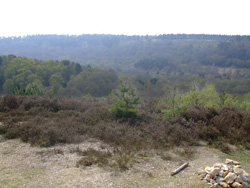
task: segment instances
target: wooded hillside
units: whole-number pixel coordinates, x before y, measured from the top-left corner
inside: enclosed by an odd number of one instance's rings
[[[40,61],[42,60],[28,58],[24,57],[17,57],[13,55],[9,55],[0,57],[0,74],[1,72],[0,81],[0,92],[11,94],[14,89],[18,87],[23,88],[27,87],[30,84],[37,86],[43,91],[45,95],[53,96],[55,95],[59,95],[80,97],[86,95],[90,95],[96,97],[106,96],[117,86],[118,82],[118,78],[114,71],[110,70],[105,70],[98,68],[93,68],[90,66],[85,67],[77,63],[74,63],[67,60],[58,61],[54,60]]]
[[[114,88],[114,80],[118,80],[116,76],[108,79],[103,79],[104,76],[116,74],[114,72],[91,68],[99,75],[90,78],[101,83],[105,80],[107,81],[112,80],[111,84],[105,92],[106,87],[102,89],[103,93],[89,87],[80,85],[84,78],[85,85],[94,85],[84,77],[89,75],[89,67],[96,67],[103,68],[107,70],[112,69],[118,74],[127,75],[132,83],[140,89],[141,95],[148,98],[162,96],[167,88],[174,85],[182,91],[188,91],[193,81],[202,87],[207,83],[216,85],[216,89],[220,92],[225,91],[232,94],[242,95],[250,92],[250,36],[203,35],[169,34],[171,35],[146,36],[104,35],[82,35],[78,36],[58,35],[38,35],[22,37],[18,37],[0,38],[0,55],[3,55],[1,63],[5,62],[1,69],[2,72],[0,82],[1,91],[9,92],[17,85],[26,86],[30,80],[42,81],[37,85],[44,85],[47,89],[47,93],[54,94],[59,92],[65,95],[72,95],[81,96],[89,93],[94,96],[100,96],[107,95],[111,88]],[[34,76],[38,70],[33,69],[28,73],[22,69],[26,73],[16,72],[12,71],[14,65],[23,65],[24,61],[31,61],[27,65],[34,63],[44,66],[43,71],[50,72],[45,77],[41,76],[30,78],[24,78],[24,74]],[[64,88],[62,93],[59,86],[52,89],[51,85],[54,78],[61,84],[58,84]],[[19,58],[12,60],[15,55],[35,59]],[[6,69],[7,62],[15,61],[10,66],[11,68]],[[10,54],[15,54],[12,56],[7,56]],[[78,64],[71,64],[74,62]],[[77,90],[71,89],[78,88]]]

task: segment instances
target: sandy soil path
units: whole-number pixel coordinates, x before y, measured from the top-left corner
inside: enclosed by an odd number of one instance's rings
[[[171,171],[178,167],[185,160],[179,157],[173,160],[163,160],[159,155],[155,155],[135,164],[128,170],[124,172],[118,172],[111,169],[106,169],[95,166],[84,168],[76,168],[76,162],[81,158],[76,153],[71,151],[78,147],[83,150],[89,148],[99,149],[104,147],[101,143],[96,141],[88,141],[78,144],[59,145],[54,147],[46,148],[31,147],[29,144],[23,143],[17,139],[13,140],[5,140],[0,135],[0,187],[4,188],[88,188],[110,187],[111,188],[165,188],[175,188],[180,187],[187,188],[191,187],[208,188],[208,185],[200,181],[197,175],[198,170],[207,166],[211,166],[217,162],[224,162],[228,156],[217,150],[209,148],[205,146],[200,146],[195,148],[195,154],[189,161],[191,166],[175,176],[170,175]],[[250,170],[250,164],[245,164],[245,170]],[[178,147],[176,151],[171,151],[170,154],[178,153]]]

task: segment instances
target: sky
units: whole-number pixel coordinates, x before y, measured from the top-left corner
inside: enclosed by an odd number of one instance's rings
[[[70,35],[93,34],[114,34],[137,35],[182,34],[205,34],[240,35],[250,35],[250,0],[0,0],[0,37],[17,36],[23,36],[37,34],[66,34]]]

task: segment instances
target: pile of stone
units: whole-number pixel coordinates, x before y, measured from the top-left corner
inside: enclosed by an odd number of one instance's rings
[[[207,167],[203,170],[199,172],[200,179],[204,182],[206,182],[210,184],[212,188],[219,188],[217,187],[229,188],[233,187],[234,188],[249,188],[249,186],[248,179],[249,175],[246,171],[242,169],[239,162],[230,159],[226,159],[226,163],[217,163],[215,164],[211,167]]]

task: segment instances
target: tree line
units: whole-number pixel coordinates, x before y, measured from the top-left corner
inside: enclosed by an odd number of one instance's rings
[[[63,60],[59,61],[53,60],[42,61],[37,59],[33,59],[25,57],[19,57],[12,55],[5,56],[0,56],[0,93],[11,94],[17,87],[22,88],[26,88],[30,84],[40,88],[46,96],[52,96],[71,96],[80,97],[86,95],[90,95],[96,97],[100,97],[108,95],[118,84],[118,78],[115,72],[111,70],[105,70],[98,68],[94,68],[90,66],[84,66],[77,63],[72,62],[68,60]]]
[[[199,73],[199,67],[210,66],[228,68],[232,67],[237,68],[245,68],[249,69],[250,60],[250,36],[205,35],[197,35],[175,34],[152,36],[146,36],[106,35],[91,35],[86,35],[73,36],[65,35],[36,35],[21,37],[14,37],[0,38],[0,55],[5,55],[12,54],[45,60],[54,59],[61,60],[68,59],[86,66],[87,65],[95,66],[105,68],[111,68],[118,72],[127,73],[134,71],[138,72],[140,68],[146,70],[160,69],[162,72],[170,70],[180,71],[182,65],[196,65],[195,73]],[[164,60],[159,65],[159,59]],[[149,61],[154,65],[148,66]]]
[[[38,88],[40,89],[35,92],[41,92],[45,95],[50,96],[65,96],[80,97],[88,95],[95,97],[101,97],[109,95],[111,91],[119,85],[119,79],[123,78],[130,81],[136,87],[141,98],[146,99],[155,99],[164,96],[169,87],[175,87],[182,92],[187,92],[195,81],[201,88],[208,84],[215,84],[215,87],[218,92],[225,92],[245,98],[249,98],[250,84],[250,72],[246,69],[229,69],[226,71],[222,69],[222,74],[215,73],[213,67],[206,68],[204,72],[199,74],[194,73],[168,71],[166,74],[147,72],[133,73],[128,76],[118,76],[115,71],[92,67],[89,65],[85,66],[68,60],[63,60],[59,61],[55,60],[49,60],[45,61],[24,57],[19,57],[12,55],[5,56],[0,56],[0,93],[5,94],[10,94],[14,92],[26,93],[24,89],[28,91]],[[155,63],[161,66],[164,59],[159,58]],[[148,63],[149,67],[155,64]],[[17,92],[16,88],[21,88]],[[192,69],[192,65],[188,68]]]
[[[114,88],[115,79],[112,75],[125,75],[139,90],[140,95],[144,98],[156,98],[164,95],[166,87],[175,86],[182,91],[187,91],[191,86],[192,82],[198,81],[202,88],[206,83],[210,84],[214,84],[218,92],[225,92],[236,95],[248,95],[250,91],[250,36],[205,35],[169,34],[171,35],[145,36],[103,35],[81,35],[77,36],[59,35],[36,35],[21,37],[16,37],[0,38],[0,55],[2,55],[0,63],[13,61],[16,64],[23,65],[25,61],[29,62],[26,69],[30,71],[29,73],[25,70],[15,72],[13,67],[17,69],[22,68],[15,65],[10,67],[2,66],[0,78],[0,92],[10,93],[20,82],[21,87],[27,86],[31,81],[44,88],[47,94],[52,95],[65,95],[80,96],[90,94],[93,96],[102,96],[107,95],[111,88]],[[37,70],[28,68],[33,66],[31,62],[42,62],[43,66],[39,65]],[[14,58],[8,57],[8,54],[13,54],[20,57]],[[110,79],[112,83],[106,87],[102,88]],[[99,87],[95,86],[98,81]]]

